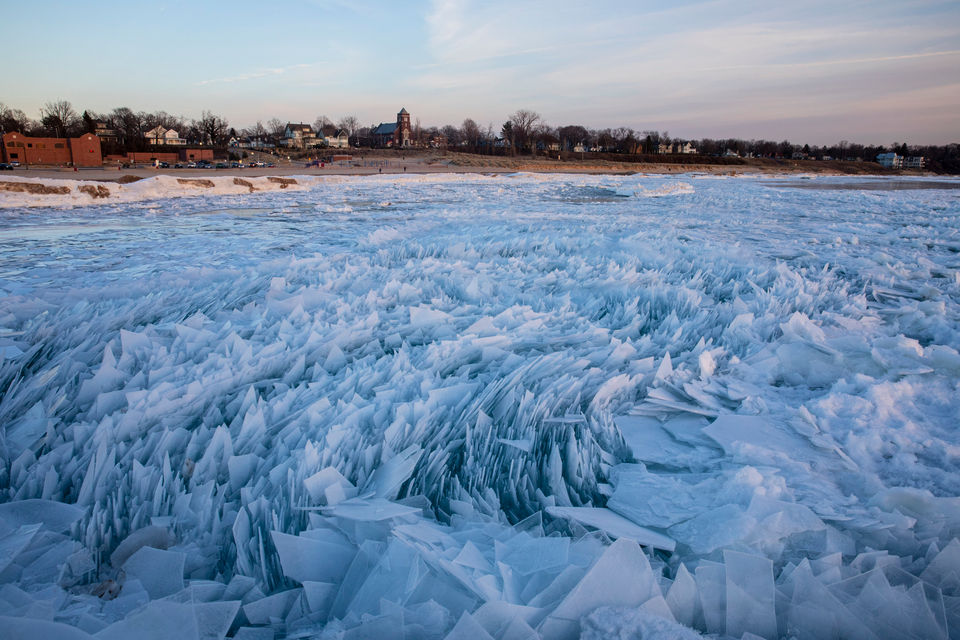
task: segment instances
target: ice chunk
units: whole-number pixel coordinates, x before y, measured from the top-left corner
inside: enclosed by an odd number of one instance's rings
[[[228,458],[227,463],[230,485],[232,491],[239,491],[249,480],[253,474],[261,460],[259,457],[253,454],[237,455]]]
[[[775,598],[772,562],[767,558],[726,550],[724,554],[726,585],[726,634],[737,637],[747,632],[753,633],[769,640],[777,638],[777,625],[775,607]]]
[[[56,532],[63,532],[68,530],[72,525],[83,517],[85,510],[75,505],[50,500],[38,499],[28,499],[0,504],[0,522],[13,528],[28,524],[40,523],[45,529]]]
[[[625,608],[606,606],[598,608],[584,617],[581,622],[582,631],[580,636],[581,640],[606,640],[612,638],[629,638],[659,640],[699,640],[703,637],[694,630],[685,627],[672,620],[660,616],[643,608]]]
[[[695,577],[700,604],[707,632],[717,634],[724,634],[725,626],[726,592],[724,565],[713,563],[703,563],[695,569]]]
[[[258,625],[270,624],[272,620],[283,620],[290,609],[302,594],[302,589],[298,588],[280,592],[243,605],[242,610],[251,624]]]
[[[144,546],[137,551],[123,564],[123,568],[128,577],[138,579],[152,599],[161,598],[175,593],[183,589],[183,576],[186,553],[162,550]]]
[[[455,563],[470,568],[486,572],[492,572],[492,566],[479,549],[473,542],[468,540],[453,561]]]
[[[237,630],[233,637],[233,640],[275,640],[276,636],[276,633],[273,628],[267,627],[242,627]]]
[[[802,455],[802,459],[808,458],[809,445],[803,440],[776,427],[765,418],[760,416],[738,415],[722,415],[702,431],[718,443],[729,456],[738,452],[738,445],[744,443],[752,449],[764,449],[795,457]]]
[[[683,564],[681,564],[666,596],[666,601],[675,619],[682,624],[689,627],[693,626],[699,612],[699,600],[695,581]]]
[[[22,525],[11,533],[0,538],[0,572],[4,571],[16,558],[34,539],[40,529],[41,524],[33,524],[31,525]]]
[[[624,538],[635,541],[640,544],[672,552],[675,548],[675,542],[667,536],[647,528],[640,526],[608,509],[591,507],[549,507],[545,510],[552,516],[573,519],[582,524],[602,530],[613,538]]]
[[[198,630],[199,640],[222,640],[229,630],[239,610],[240,602],[236,601],[212,602],[197,603],[192,606]]]
[[[517,617],[512,619],[499,637],[499,640],[540,640],[541,636],[522,618]]]
[[[687,545],[694,553],[707,554],[719,549],[733,545],[748,538],[756,527],[757,521],[736,504],[729,504],[705,512],[680,524],[670,527],[669,532],[677,541]]]
[[[645,416],[622,416],[615,418],[615,423],[636,460],[663,465],[669,467],[702,467],[705,463],[716,455],[712,449],[692,447],[673,438],[661,425],[658,419]]]
[[[5,441],[7,452],[11,459],[17,457],[26,449],[33,446],[36,442],[46,434],[48,421],[42,402],[38,402],[18,420],[6,426]],[[0,346],[0,363],[3,363],[5,347]]]
[[[337,581],[342,579],[355,555],[355,549],[348,546],[302,536],[295,536],[273,531],[271,537],[279,556],[284,576],[302,583],[308,581],[316,582]]]
[[[115,567],[120,567],[137,551],[143,547],[151,547],[164,550],[175,543],[173,535],[167,528],[150,525],[137,530],[128,535],[116,548],[110,557],[111,564]]]
[[[395,498],[400,487],[410,476],[423,453],[423,449],[417,445],[412,445],[378,466],[364,488],[364,492],[372,491],[376,497],[391,499]]]
[[[526,453],[530,453],[532,449],[533,443],[531,439],[510,439],[498,438],[498,442],[505,445],[518,449]]]
[[[636,607],[653,597],[661,594],[648,560],[636,542],[622,538],[615,541],[603,554],[549,616],[540,630],[542,634],[557,633],[564,637],[574,637],[578,630],[578,622],[581,617],[600,606],[615,606]]]
[[[364,522],[377,522],[401,518],[406,518],[422,513],[419,508],[406,506],[380,498],[372,498],[370,499],[357,499],[341,502],[336,505],[325,510],[326,514],[349,520]]]
[[[309,612],[324,618],[328,615],[337,591],[337,585],[326,582],[302,581],[303,592]]]
[[[536,608],[508,603],[503,601],[489,601],[471,614],[475,621],[480,624],[493,638],[502,638],[513,622],[517,620],[523,621],[529,629],[539,623],[545,612]]]
[[[693,445],[711,447],[716,447],[716,443],[710,438],[703,433],[703,428],[707,426],[710,422],[705,418],[701,416],[683,414],[672,417],[661,424],[662,428],[672,435],[676,440]]]
[[[960,539],[955,538],[938,553],[921,574],[920,578],[937,586],[944,586],[949,585],[960,594]]]
[[[468,612],[463,613],[452,630],[445,636],[444,640],[495,640]]]
[[[4,640],[94,640],[94,636],[72,626],[58,622],[25,617],[0,616],[0,628]]]
[[[355,487],[334,467],[326,467],[304,480],[304,485],[310,495],[312,500],[317,503],[333,505],[347,498],[354,497],[357,492]]]
[[[148,603],[128,616],[97,633],[98,640],[126,640],[130,638],[149,640],[201,640],[192,605],[180,603],[169,600],[155,600]]]

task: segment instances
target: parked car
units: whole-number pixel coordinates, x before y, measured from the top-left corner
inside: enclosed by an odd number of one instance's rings
[[[9,164],[15,168],[16,168],[20,167],[20,163],[17,161],[11,161]]]
[[[183,168],[183,164],[178,162],[174,164],[174,168],[178,169]]]
[[[226,163],[222,162],[218,162],[215,166],[216,169],[224,169],[228,168]]]
[[[169,163],[165,162],[159,162],[157,166],[159,167],[157,168],[165,168],[163,169],[170,168],[170,167]]]
[[[13,164],[4,163],[0,163],[0,170],[11,170],[11,171],[15,168],[11,165]]]
[[[238,162],[234,161],[235,162],[231,162],[230,167],[231,168],[242,168],[243,165]]]
[[[198,167],[197,163],[195,162],[190,162],[186,164],[186,168],[190,169],[194,169]]]

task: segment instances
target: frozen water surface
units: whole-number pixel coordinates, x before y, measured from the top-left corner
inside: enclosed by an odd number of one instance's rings
[[[254,193],[220,182],[206,192],[158,178],[136,183],[93,205],[83,196],[4,195],[0,211],[0,622],[12,637],[280,638],[454,638],[697,637],[960,638],[960,199],[956,181],[899,180],[886,189],[879,180],[512,175],[300,179],[295,186]]]

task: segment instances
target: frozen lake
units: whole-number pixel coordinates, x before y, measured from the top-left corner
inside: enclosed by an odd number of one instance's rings
[[[442,176],[318,179],[268,193],[203,195],[146,185],[143,199],[34,208],[0,204],[0,622],[24,637],[63,637],[66,625],[103,638],[121,638],[149,626],[177,638],[345,637],[602,638],[622,632],[777,637],[960,638],[960,181],[536,175]]]

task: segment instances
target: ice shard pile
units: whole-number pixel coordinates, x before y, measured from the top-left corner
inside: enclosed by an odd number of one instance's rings
[[[296,190],[167,197],[155,188],[138,201],[0,207],[0,636],[7,638],[408,638],[524,640],[538,638],[959,638],[960,616],[960,190],[801,189],[762,179],[521,175],[318,179]]]

